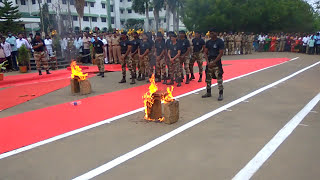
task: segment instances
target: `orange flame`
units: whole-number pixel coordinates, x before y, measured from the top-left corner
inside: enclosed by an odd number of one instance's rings
[[[84,74],[83,75],[82,70],[76,63],[76,61],[72,61],[70,67],[71,65],[71,78],[74,79],[76,77],[80,78],[78,80],[78,81],[83,80],[85,80],[88,75],[89,74]]]
[[[151,78],[148,80],[152,83],[151,84],[149,87],[149,91],[144,94],[143,96],[145,111],[145,115],[144,117],[146,120],[155,121],[155,119],[152,119],[148,116],[149,112],[148,112],[151,108],[154,103],[154,99],[153,94],[154,93],[158,91],[158,88],[155,82],[155,78],[154,73]],[[170,87],[172,88],[167,87],[167,93],[164,93],[161,99],[161,102],[164,103],[172,102],[174,100],[173,97],[172,92],[173,90],[173,86]],[[163,121],[164,119],[164,117],[162,117],[157,120],[159,121]]]

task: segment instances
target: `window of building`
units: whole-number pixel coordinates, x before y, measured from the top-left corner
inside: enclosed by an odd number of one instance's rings
[[[122,10],[121,8],[120,13],[123,14],[124,12],[123,8]]]
[[[113,12],[114,12],[113,7],[113,5],[110,5],[110,11]]]
[[[153,10],[152,6],[150,9],[149,7],[149,11],[153,11]]]
[[[128,9],[128,13],[131,14],[132,12],[132,10],[130,9]]]
[[[47,3],[51,3],[51,0],[47,0]]]
[[[62,0],[62,4],[67,4],[66,0]]]
[[[32,4],[36,4],[36,0],[32,0]]]
[[[131,2],[131,0],[128,0],[128,2]]]
[[[92,22],[97,22],[97,17],[92,17]]]
[[[114,17],[111,17],[111,24],[114,24]]]
[[[90,6],[93,7],[94,7],[94,2],[90,2]]]
[[[21,5],[26,5],[26,1],[25,0],[21,0]]]
[[[123,20],[121,20],[121,25],[124,25],[125,21]]]
[[[166,23],[166,17],[164,20],[164,23]]]
[[[89,21],[89,17],[88,16],[84,16],[83,19],[83,21]]]
[[[62,18],[62,20],[68,20],[67,15],[63,15]]]
[[[75,5],[74,0],[70,0],[70,5],[74,5],[74,3]]]
[[[102,3],[102,8],[105,9],[105,5],[106,4]]]
[[[73,20],[73,21],[77,21],[78,20],[78,16],[72,16]]]
[[[106,22],[106,18],[105,17],[101,17],[101,22]]]
[[[84,6],[87,7],[87,2],[85,2]]]

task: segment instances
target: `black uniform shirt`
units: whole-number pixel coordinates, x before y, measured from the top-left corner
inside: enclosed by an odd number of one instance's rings
[[[135,39],[130,42],[130,43],[132,47],[131,52],[132,53],[134,53],[138,48],[141,40],[139,39]]]
[[[33,51],[40,52],[44,51],[45,45],[44,41],[41,39],[38,41],[35,39],[33,39],[31,43],[32,45],[33,46],[31,47],[36,46],[41,43],[43,43],[43,46],[37,48],[33,48],[35,50]]]
[[[123,40],[125,41],[120,41],[121,53],[121,54],[125,54],[127,51],[129,45],[131,45],[131,42],[128,40]]]
[[[206,42],[206,47],[208,50],[208,59],[211,60],[215,60],[213,59],[219,55],[219,50],[223,50],[224,48],[224,42],[220,39],[219,38],[215,40],[211,40],[211,39]],[[222,66],[221,63],[221,58],[217,63],[218,66]]]
[[[169,47],[171,58],[173,58],[177,55],[179,50],[181,50],[181,48],[180,43],[176,42],[176,44],[171,43],[171,45]]]
[[[104,45],[102,41],[100,40],[96,41],[98,42],[95,41],[92,43],[95,51],[95,53],[100,54],[104,53],[103,52],[103,47]]]
[[[172,44],[171,39],[167,39],[166,42],[166,47],[168,50],[171,44]]]
[[[139,45],[140,51],[140,55],[143,55],[147,49],[151,50],[152,46],[151,46],[149,41],[143,42],[145,41],[141,41]]]
[[[190,44],[189,40],[185,39],[181,40],[179,40],[178,43],[180,43],[181,53],[181,54],[185,54],[190,46]]]
[[[192,40],[193,46],[193,52],[200,52],[202,49],[203,45],[205,45],[205,41],[203,39],[199,38],[195,38]]]
[[[159,56],[163,51],[166,47],[164,39],[163,39],[159,41],[155,41],[156,55]]]

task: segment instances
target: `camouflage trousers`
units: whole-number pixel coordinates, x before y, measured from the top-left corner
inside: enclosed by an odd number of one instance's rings
[[[207,86],[206,87],[207,89],[211,89],[211,86],[212,82],[211,82],[214,77],[215,80],[215,78],[217,79],[218,87],[219,90],[223,90],[223,81],[222,77],[223,79],[222,73],[223,75],[222,69],[221,69],[212,62],[214,61],[210,61],[207,66],[206,78],[206,82]]]
[[[104,61],[104,54],[102,53],[100,54],[95,54],[95,56],[96,62],[100,73],[101,72],[105,72]]]
[[[122,72],[122,76],[124,76],[125,78],[126,74],[126,65],[130,71],[130,69],[128,64],[129,58],[127,55],[126,57],[122,59],[123,54],[122,53],[120,57],[120,61]]]
[[[184,66],[185,72],[188,76],[190,73],[190,66],[189,68],[190,62],[190,57],[189,55],[185,55],[185,56],[178,58],[180,59],[180,63],[181,73],[184,71],[182,70]]]
[[[159,78],[160,76],[162,77],[166,77],[166,66],[165,57],[163,56],[159,57],[156,57],[156,74]]]
[[[48,61],[46,53],[44,51],[40,52],[35,51],[34,53],[34,57],[36,64],[37,70],[41,70],[41,64],[42,64],[45,70],[49,70]]]
[[[140,59],[140,67],[139,74],[145,74],[147,76],[151,76],[150,67],[149,56],[147,55],[142,58],[144,59]]]
[[[234,42],[229,42],[228,45],[228,55],[233,55],[234,51],[235,51],[234,48]]]
[[[190,72],[193,73],[194,71],[193,72],[194,63],[197,62],[199,69],[199,74],[202,75],[203,69],[203,53],[199,52],[194,52],[192,55],[192,57],[190,63]]]
[[[137,53],[136,54],[132,56],[130,54],[129,58],[129,62],[128,60],[129,67],[130,67],[132,68],[131,73],[136,74],[137,72],[137,67],[139,71],[140,69],[139,57]]]
[[[252,52],[253,42],[248,42],[246,46],[246,50],[247,54],[252,54]]]
[[[172,63],[170,60],[170,75],[172,76],[170,76],[173,80],[174,76],[177,78],[181,78],[182,76],[182,70],[181,65],[180,61],[181,62],[179,58],[175,59]]]

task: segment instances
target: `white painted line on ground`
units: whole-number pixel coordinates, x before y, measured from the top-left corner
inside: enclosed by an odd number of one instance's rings
[[[288,61],[294,61],[298,59],[300,57],[295,57],[297,58],[294,58]]]
[[[268,85],[263,87],[248,94],[219,108],[208,113],[183,125],[178,128],[151,141],[146,144],[131,151],[121,156],[86,173],[77,177],[73,180],[85,180],[93,178],[103,173],[136,156],[162,143],[169,139],[190,128],[200,123],[217,114],[250,98],[258,94],[279,84],[317,65],[320,64],[318,61],[317,63],[302,69],[288,76]]]
[[[313,98],[306,106],[287,123],[269,142],[264,146],[248,164],[242,169],[239,172],[233,179],[234,180],[249,180],[254,174],[263,164],[276,150],[285,140],[293,131],[305,117],[316,105],[320,100],[320,93],[318,93],[318,95]]]
[[[144,110],[143,106],[142,108],[137,109],[117,116],[101,121],[97,123],[93,124],[62,134],[42,141],[29,145],[23,147],[18,149],[14,150],[1,154],[0,155],[0,160],[7,157],[26,151],[37,147],[43,145],[53,142],[57,140],[65,138],[88,130],[105,124],[108,124],[114,121],[118,120],[122,118],[139,112]],[[236,77],[229,79],[223,82],[225,83],[245,77],[258,72],[278,66],[285,63],[289,62],[290,61],[286,61],[284,62],[255,71]],[[175,99],[178,99],[198,92],[206,89],[206,87],[204,87],[186,93],[175,97]],[[211,86],[213,87],[217,85],[217,83],[216,83]],[[300,57],[296,57],[296,59],[298,58]]]
[[[225,109],[225,111],[231,112],[233,110],[229,109]]]
[[[243,102],[248,103],[250,101],[245,100],[247,101],[243,101]]]
[[[305,126],[306,127],[310,125],[302,124],[298,124],[301,126]]]

